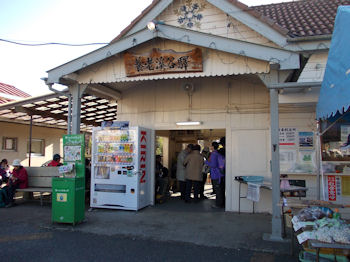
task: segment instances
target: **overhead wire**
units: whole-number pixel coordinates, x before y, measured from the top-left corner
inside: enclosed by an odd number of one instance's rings
[[[0,38],[0,42],[5,42],[18,45],[27,46],[37,46],[54,45],[71,46],[77,46],[75,47],[82,46],[100,45],[106,45],[110,43],[90,43],[74,44],[68,43],[52,42],[34,43],[27,43],[21,42],[5,39]]]

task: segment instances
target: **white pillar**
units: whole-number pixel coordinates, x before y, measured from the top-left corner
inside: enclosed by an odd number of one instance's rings
[[[81,98],[87,86],[88,85],[83,85],[77,84],[75,85],[69,86],[69,90],[72,96],[71,100],[73,105],[72,108],[72,134],[80,134],[80,130],[81,118],[80,119],[81,113]]]
[[[271,160],[272,182],[272,228],[271,232],[270,239],[276,241],[282,240],[282,230],[281,207],[279,206],[280,198],[280,170],[279,147],[279,123],[278,100],[278,89],[270,89],[270,110],[271,132]]]

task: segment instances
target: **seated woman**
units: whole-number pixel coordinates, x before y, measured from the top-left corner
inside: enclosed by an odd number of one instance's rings
[[[3,183],[7,183],[8,179],[8,163],[7,159],[3,159],[0,164],[0,188],[2,184]]]
[[[14,205],[14,197],[15,193],[18,188],[23,189],[28,187],[28,175],[26,170],[21,164],[19,159],[15,159],[12,164],[13,168],[11,175],[7,184],[8,188],[7,189],[8,198],[7,199],[8,203],[7,203],[6,207],[10,207]]]

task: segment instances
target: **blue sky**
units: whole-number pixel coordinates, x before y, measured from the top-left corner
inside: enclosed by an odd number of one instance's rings
[[[115,37],[137,16],[153,1],[151,0],[33,0],[0,0],[0,38],[10,40],[29,43],[46,42],[58,42],[75,44],[97,42],[109,42]],[[0,82],[12,85],[31,95],[40,95],[49,92],[47,87],[40,78],[46,76],[46,71],[87,53],[102,46],[78,47],[64,47],[55,45],[38,47],[27,47],[0,42]],[[240,0],[246,5],[257,5],[283,1],[267,0]]]

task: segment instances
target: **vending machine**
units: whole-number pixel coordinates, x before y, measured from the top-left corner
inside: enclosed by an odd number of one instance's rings
[[[111,127],[97,127],[93,129],[92,140],[91,184],[91,207],[96,208],[103,208],[133,210],[138,210],[151,204],[150,162],[151,158],[150,151],[150,130],[140,127],[129,127],[125,128]]]

